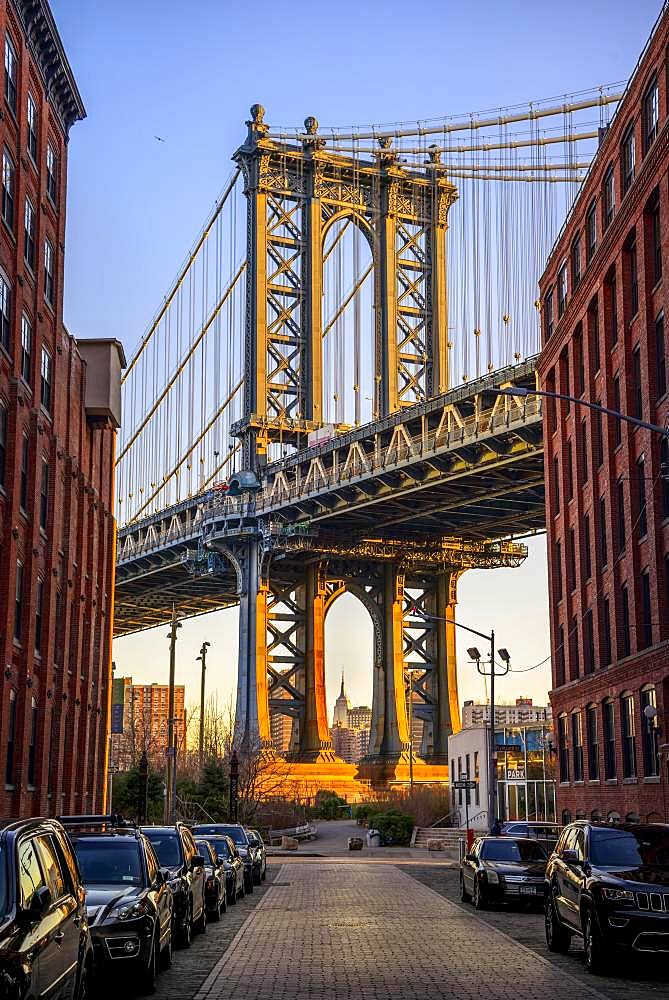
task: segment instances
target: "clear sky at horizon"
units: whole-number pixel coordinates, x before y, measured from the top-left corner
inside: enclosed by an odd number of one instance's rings
[[[262,0],[247,5],[201,0],[190,7],[174,0],[50,0],[89,118],[73,127],[70,137],[65,320],[74,336],[118,336],[129,353],[143,333],[231,170],[230,156],[243,139],[250,104],[264,103],[271,125],[296,125],[311,113],[325,125],[381,123],[464,113],[567,94],[628,79],[662,5],[657,0],[564,2],[559,6],[510,0],[504,4],[483,0],[474,6],[434,0],[400,4],[393,0],[342,1],[335,6],[295,0],[288,6]],[[529,540],[530,557],[520,570],[470,571],[460,581],[458,619],[484,631],[494,626],[499,644],[508,646],[517,669],[533,665],[549,656],[545,540]],[[371,622],[353,597],[336,602],[327,621],[327,677],[330,715],[343,665],[352,703],[371,701]],[[198,696],[197,654],[203,638],[211,640],[209,682],[227,700],[233,688],[236,669],[236,609],[185,623],[178,642],[178,680],[187,684],[187,702]],[[166,627],[115,642],[116,671],[145,681],[167,679]],[[550,678],[549,662],[538,669],[510,676],[500,683],[500,698],[526,694],[545,700]],[[483,684],[463,652],[469,642],[464,632],[459,638],[461,696],[481,697]]]

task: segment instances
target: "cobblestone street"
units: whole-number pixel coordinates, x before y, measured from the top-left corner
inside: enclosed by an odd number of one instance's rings
[[[336,997],[435,1000],[449,994],[465,1000],[485,995],[500,1000],[531,1000],[558,997],[562,1000],[588,996],[632,1000],[667,994],[667,981],[596,980],[583,972],[578,954],[549,959],[543,941],[542,918],[539,914],[492,912],[480,916],[457,901],[457,869],[318,861],[303,863],[297,861],[271,868],[267,886],[229,912],[186,952],[176,952],[173,969],[159,978],[158,1000],[270,1000],[324,1000]]]

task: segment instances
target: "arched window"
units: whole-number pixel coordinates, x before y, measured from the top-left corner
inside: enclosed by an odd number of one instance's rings
[[[607,814],[607,822],[611,824],[616,824],[620,822],[620,813],[616,810],[610,810]]]
[[[572,822],[572,813],[566,809],[562,811],[561,817],[562,821],[562,825],[565,826]]]
[[[600,822],[602,818],[601,810],[597,809],[591,810],[591,817],[590,817],[593,822]]]

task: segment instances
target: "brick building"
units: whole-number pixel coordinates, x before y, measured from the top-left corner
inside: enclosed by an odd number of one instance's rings
[[[111,738],[110,767],[115,771],[123,771],[138,766],[141,756],[145,751],[152,767],[161,771],[165,766],[168,743],[168,716],[169,686],[164,684],[133,684],[131,676],[114,679],[114,689],[120,693],[116,696],[122,698],[122,732],[112,733]],[[176,746],[179,755],[186,750],[186,729],[185,686],[174,685],[174,710]]]
[[[2,157],[2,196],[0,210],[0,579],[0,639],[3,671],[0,710],[0,815],[96,811],[103,807],[109,707],[110,647],[113,608],[114,522],[112,513],[114,429],[120,414],[120,345],[102,341],[76,342],[65,330],[62,317],[67,143],[70,126],[86,114],[46,0],[0,0],[0,40],[4,55],[0,153]]]
[[[599,414],[579,404],[546,400],[544,422],[553,689],[551,693],[559,763],[558,809],[562,816],[669,818],[667,754],[669,747],[669,483],[661,468],[669,459],[669,448],[660,435]],[[667,174],[669,141],[669,16],[665,12],[656,25],[557,242],[540,283],[543,335],[539,372],[543,389],[566,393],[663,426],[669,417],[667,361],[669,318],[665,319],[669,273],[669,191]]]

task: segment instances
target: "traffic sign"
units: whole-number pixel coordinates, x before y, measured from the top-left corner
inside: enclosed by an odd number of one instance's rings
[[[476,788],[477,783],[473,780],[458,780],[453,783],[453,788],[457,789],[461,789],[472,790]]]

